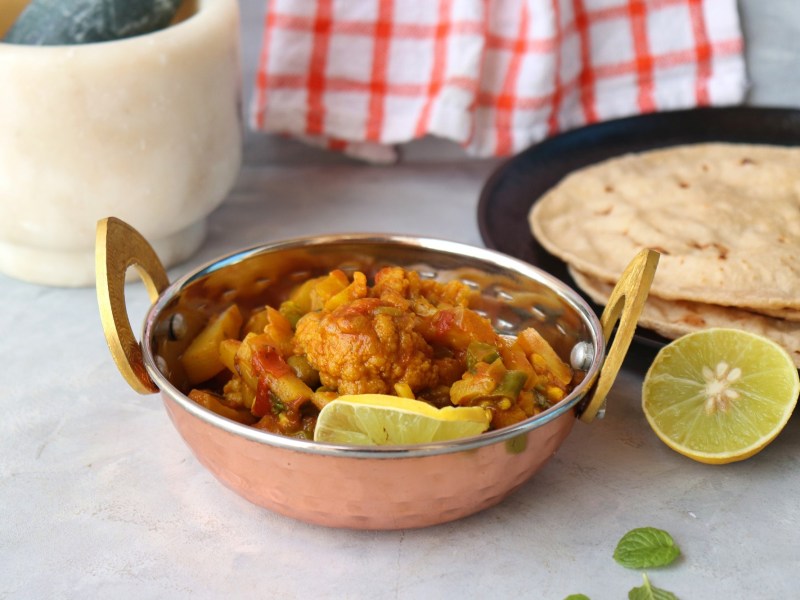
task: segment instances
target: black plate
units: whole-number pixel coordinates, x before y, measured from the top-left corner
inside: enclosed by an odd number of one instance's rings
[[[523,151],[502,164],[490,177],[482,190],[478,207],[478,224],[483,241],[489,247],[534,264],[579,289],[568,275],[566,265],[543,249],[529,232],[528,213],[535,202],[566,175],[579,168],[622,154],[682,144],[716,141],[739,143],[764,143],[787,146],[800,144],[800,110],[778,108],[733,107],[729,108],[708,108],[656,113],[604,122],[573,130],[548,139]],[[667,340],[650,331],[639,330],[635,339],[653,346],[661,346]]]

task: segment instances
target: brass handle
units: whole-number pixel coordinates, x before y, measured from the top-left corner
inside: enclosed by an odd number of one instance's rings
[[[656,270],[660,255],[654,250],[644,249],[630,262],[612,291],[601,317],[604,338],[609,341],[615,325],[619,322],[613,342],[610,346],[596,382],[580,415],[580,419],[585,422],[592,422],[605,403],[606,397],[620,369],[633,337],[637,322],[645,304]]]
[[[124,378],[133,389],[142,394],[157,392],[158,388],[145,369],[141,347],[134,335],[128,318],[125,300],[125,276],[129,267],[134,266],[145,285],[151,300],[154,302],[169,284],[167,273],[154,250],[139,232],[114,216],[98,221],[96,232],[96,288],[101,320],[106,339],[113,359]]]

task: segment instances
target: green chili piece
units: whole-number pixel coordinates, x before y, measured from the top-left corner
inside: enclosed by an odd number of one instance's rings
[[[489,344],[477,341],[473,341],[468,345],[467,352],[467,366],[469,371],[473,373],[478,363],[483,362],[491,364],[500,357],[497,348]]]
[[[512,400],[516,399],[522,390],[524,385],[527,380],[527,375],[524,371],[518,370],[509,370],[504,375],[500,383],[494,390],[494,395],[506,397]]]

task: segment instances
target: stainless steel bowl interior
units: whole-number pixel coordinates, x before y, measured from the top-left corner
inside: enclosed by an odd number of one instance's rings
[[[227,431],[264,444],[318,454],[360,457],[411,457],[463,451],[502,441],[509,441],[569,411],[574,411],[597,377],[605,352],[605,343],[598,318],[582,298],[569,286],[531,265],[497,252],[443,240],[391,235],[354,234],[303,238],[250,248],[219,259],[183,277],[168,287],[150,309],[146,318],[142,340],[146,369],[160,389],[193,415]],[[316,443],[272,434],[227,420],[196,404],[187,397],[188,384],[178,359],[183,350],[211,316],[234,301],[245,311],[276,302],[297,283],[337,268],[350,272],[360,269],[370,275],[388,264],[418,271],[423,276],[445,281],[457,278],[480,292],[472,307],[489,318],[499,333],[512,336],[528,326],[535,326],[565,361],[569,362],[573,350],[577,345],[592,356],[582,380],[566,398],[543,413],[513,426],[455,442],[403,447],[351,447]]]

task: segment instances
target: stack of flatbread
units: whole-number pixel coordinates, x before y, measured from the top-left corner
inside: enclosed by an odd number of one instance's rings
[[[566,262],[576,283],[597,303],[603,304],[630,259],[645,246],[661,252],[658,270],[639,324],[671,339],[707,327],[736,327],[768,337],[785,347],[800,368],[800,148],[759,145],[712,143],[679,146],[622,156],[573,172],[545,195],[531,209],[529,225],[544,249]]]

